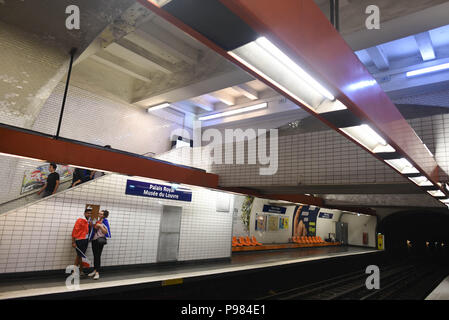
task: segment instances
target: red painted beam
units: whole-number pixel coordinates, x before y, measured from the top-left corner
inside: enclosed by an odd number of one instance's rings
[[[35,134],[9,128],[4,128],[0,127],[0,152],[3,153],[27,157],[62,164],[79,166],[98,169],[122,174],[139,176],[167,181],[187,184],[197,186],[211,188],[217,188],[218,184],[218,175],[207,173],[203,171],[192,169],[158,161],[134,156],[106,150],[80,144],[51,138]]]
[[[219,189],[226,191],[248,195],[254,196],[260,198],[268,199],[273,200],[282,200],[291,202],[295,203],[299,203],[318,206],[320,207],[324,207],[324,199],[318,197],[310,196],[302,194],[267,194],[259,192],[258,190],[246,188],[232,187],[220,187]]]
[[[377,83],[367,87],[354,90],[351,85],[375,80],[339,34],[333,27],[319,8],[312,0],[284,0],[276,2],[269,0],[219,0],[258,33],[269,37],[276,45],[294,55],[303,67],[328,88],[351,111],[363,121],[369,124],[384,137],[386,141],[405,157],[424,175],[435,184],[438,182],[440,169],[419,138],[388,97]],[[240,67],[299,105],[303,104],[232,57],[222,48],[186,24],[157,6],[150,0],[137,0],[143,5]],[[332,128],[369,152],[372,152],[317,114],[304,107],[306,111],[312,114]],[[372,155],[382,161],[378,155]],[[445,189],[439,188],[445,193]]]

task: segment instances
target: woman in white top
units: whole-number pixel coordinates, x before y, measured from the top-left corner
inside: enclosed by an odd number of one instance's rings
[[[94,280],[98,280],[100,276],[99,273],[101,266],[101,256],[103,248],[106,243],[106,236],[108,235],[109,231],[107,227],[109,225],[104,223],[104,221],[110,213],[106,210],[99,212],[99,219],[95,225],[93,230],[95,233],[92,239],[92,249],[94,257],[94,271],[87,276],[93,277]]]

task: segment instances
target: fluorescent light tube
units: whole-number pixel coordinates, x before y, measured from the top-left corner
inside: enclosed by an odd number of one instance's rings
[[[259,104],[250,106],[232,110],[205,116],[199,118],[200,121],[210,120],[213,119],[223,117],[234,115],[246,112],[253,111],[265,108],[268,106],[266,102]]]
[[[256,73],[276,86],[296,100],[301,102],[304,105],[313,111],[313,107],[308,103],[304,101],[305,100],[298,97],[298,96],[276,81],[264,73],[242,58],[236,54],[230,51],[228,54],[241,63]]]
[[[440,199],[440,203],[441,202],[445,204],[449,204],[449,199]]]
[[[409,177],[409,179],[419,186],[431,186],[435,185],[424,176],[420,176],[418,177]]]
[[[314,111],[319,114],[336,111],[342,110],[346,110],[347,108],[342,102],[336,99],[337,100],[332,101],[325,99]]]
[[[431,191],[426,191],[433,196],[437,197],[440,196],[445,196],[445,194],[440,190],[429,190]]]
[[[163,104],[156,105],[148,108],[147,110],[148,112],[158,110],[169,107],[171,105],[168,103],[161,103]]]
[[[396,151],[391,145],[387,144],[386,146],[380,145],[376,147],[373,149],[373,153],[389,153],[396,152]]]
[[[266,38],[265,37],[261,37],[256,40],[256,42],[259,46],[268,52],[275,58],[277,59],[298,76],[307,82],[316,90],[325,97],[330,100],[335,100],[335,96],[331,93],[293,61],[277,47]]]
[[[364,124],[360,126],[363,131],[361,132],[365,132],[367,136],[368,135],[376,140],[377,140],[378,143],[385,146],[386,145],[387,145],[386,141],[381,137],[369,126],[365,124]]]
[[[403,174],[414,173],[419,173],[419,172],[407,159],[403,158],[399,159],[387,160],[384,161],[389,164],[395,168],[400,172]]]
[[[372,152],[395,152],[394,148],[388,145],[386,141],[373,130],[369,125],[363,124],[364,125],[343,128],[339,129],[341,130],[364,146]]]
[[[449,69],[449,63],[444,63],[446,64],[442,64],[430,67],[419,69],[412,71],[407,72],[406,75],[407,77],[411,77],[425,74],[435,72],[444,70]]]

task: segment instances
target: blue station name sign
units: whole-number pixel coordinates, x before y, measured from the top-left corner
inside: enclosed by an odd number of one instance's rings
[[[183,201],[190,202],[192,201],[192,192],[190,189],[182,188],[177,188],[167,185],[163,185],[132,180],[127,180],[126,189],[125,194],[130,195],[148,197],[163,199]]]
[[[284,214],[286,213],[286,209],[285,207],[275,206],[268,205],[264,205],[263,208],[263,212],[273,213],[278,214]]]

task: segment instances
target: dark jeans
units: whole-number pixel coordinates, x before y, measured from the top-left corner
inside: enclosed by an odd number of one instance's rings
[[[94,267],[97,272],[99,272],[101,267],[101,255],[103,250],[104,244],[99,244],[97,240],[93,240],[92,243],[92,249],[94,257]]]
[[[43,197],[44,198],[48,196],[52,195],[52,191],[50,191],[44,190]]]

